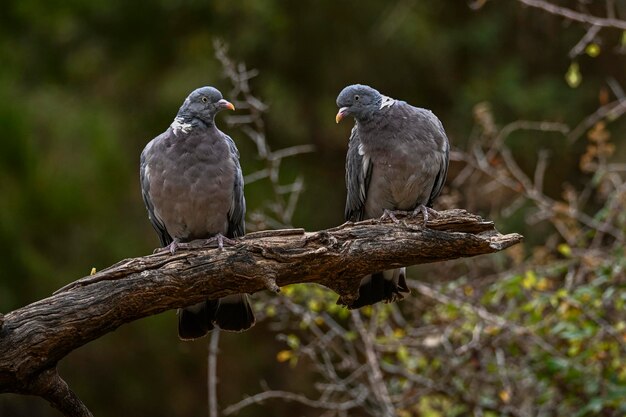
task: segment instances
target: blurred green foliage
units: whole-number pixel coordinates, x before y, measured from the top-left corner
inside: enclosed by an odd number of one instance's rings
[[[0,284],[0,311],[6,312],[44,297],[66,283],[124,258],[148,254],[158,242],[147,220],[138,187],[138,157],[144,145],[168,126],[186,94],[200,85],[213,85],[227,92],[229,87],[213,54],[212,40],[218,36],[230,45],[233,58],[261,71],[253,83],[256,93],[268,103],[267,136],[273,148],[313,142],[318,152],[286,163],[282,173],[289,179],[302,172],[307,187],[296,213],[295,225],[315,230],[343,222],[343,164],[350,124],[334,125],[335,96],[347,83],[368,83],[387,94],[433,110],[442,119],[454,146],[464,147],[474,122],[471,110],[477,102],[490,101],[498,120],[533,119],[562,121],[574,124],[598,107],[598,96],[608,76],[624,82],[624,56],[603,50],[578,57],[574,74],[567,53],[585,32],[577,26],[564,29],[560,19],[519,7],[513,2],[493,2],[474,12],[462,1],[238,1],[161,0],[115,1],[7,0],[0,11]],[[182,416],[201,415],[205,407],[205,343],[182,344],[176,338],[173,312],[126,326],[74,352],[60,365],[63,376],[97,415]],[[532,323],[543,318],[536,312],[551,311],[551,317],[536,331],[555,334],[572,355],[554,363],[538,354],[533,369],[548,381],[585,369],[585,379],[572,391],[609,390],[599,401],[618,401],[626,370],[612,344],[587,347],[598,328],[579,313],[577,303],[608,299],[623,311],[624,300],[610,298],[610,275],[600,275],[576,293],[543,294],[536,288],[546,277],[513,276],[499,283],[485,295],[484,304],[504,302],[520,305],[516,312]],[[308,384],[291,371],[268,360],[284,347],[263,324],[242,335],[224,335],[220,366],[220,402],[224,406],[258,390],[260,379],[306,391]],[[584,182],[576,164],[582,147],[540,142],[533,134],[519,133],[509,143],[522,162],[534,163],[536,147],[549,147],[564,163],[553,166],[546,192],[559,195],[562,181]],[[56,416],[42,400],[5,395],[0,398],[0,416]],[[257,159],[252,144],[236,131],[228,131],[241,149],[244,174],[252,172]],[[262,206],[269,186],[260,181],[247,188],[249,210]],[[448,399],[431,397],[418,404],[424,411],[450,403]],[[272,415],[292,415],[293,405],[271,403]],[[617,362],[593,368],[593,358],[603,352]],[[430,314],[443,317],[456,314],[439,304]],[[522,224],[499,219],[504,230],[523,228]],[[582,410],[602,409],[605,403],[575,404]],[[616,135],[617,155],[623,155],[622,136]],[[542,240],[525,229],[530,241]],[[623,122],[611,127],[623,131]],[[257,415],[248,409],[240,415]]]

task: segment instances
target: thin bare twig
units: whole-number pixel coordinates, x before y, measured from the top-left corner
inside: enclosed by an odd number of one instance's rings
[[[301,193],[304,189],[304,181],[300,177],[289,185],[280,184],[280,167],[282,159],[315,151],[313,145],[298,145],[278,150],[272,151],[267,141],[263,116],[269,107],[252,93],[249,81],[259,74],[255,69],[249,70],[244,63],[236,63],[228,55],[228,47],[222,42],[215,39],[214,44],[216,58],[221,64],[225,75],[230,81],[233,87],[229,95],[239,110],[247,110],[247,114],[230,115],[226,119],[227,123],[240,129],[256,145],[258,158],[264,161],[265,167],[245,176],[244,181],[248,184],[268,178],[272,192],[267,205],[273,216],[265,211],[257,211],[251,218],[249,226],[257,229],[261,226],[266,227],[278,228],[291,227],[293,215]]]
[[[579,139],[585,132],[599,121],[609,117],[613,119],[620,117],[626,112],[626,99],[621,98],[598,108],[595,112],[588,116],[573,129],[567,136],[569,142],[572,143]]]
[[[583,13],[567,8],[559,6],[544,0],[517,0],[520,2],[530,7],[541,9],[551,14],[560,16],[572,21],[589,24],[601,27],[612,28],[626,30],[626,21],[613,18],[603,18]]]
[[[573,59],[582,54],[585,50],[587,46],[595,38],[602,28],[602,27],[596,25],[592,25],[585,34],[574,47],[570,50],[569,55],[570,59]]]
[[[353,321],[362,341],[365,350],[366,360],[368,364],[368,376],[370,380],[370,386],[376,396],[379,403],[382,408],[383,415],[387,417],[393,417],[395,414],[395,409],[391,401],[381,370],[380,364],[375,351],[371,332],[366,330],[361,318],[359,311],[352,309],[351,314]]]
[[[509,135],[514,132],[520,130],[526,130],[546,132],[556,132],[565,135],[569,132],[570,129],[568,125],[561,123],[555,122],[539,121],[519,120],[510,123],[503,127],[497,135],[495,140],[496,148],[500,146]]]
[[[207,371],[208,391],[208,405],[209,417],[219,417],[217,395],[217,358],[219,347],[219,342],[220,330],[216,328],[211,333],[208,351],[208,367]]]
[[[230,415],[238,412],[244,408],[254,404],[262,403],[267,400],[276,398],[288,401],[298,402],[313,408],[332,410],[337,410],[346,411],[360,406],[367,396],[367,392],[363,391],[358,399],[350,401],[343,401],[335,403],[327,401],[312,400],[303,395],[287,391],[271,390],[256,394],[229,406],[224,409],[224,415]]]
[[[526,327],[510,322],[499,316],[491,313],[482,307],[472,305],[466,302],[460,301],[441,293],[428,285],[416,282],[411,282],[410,287],[415,289],[421,294],[434,299],[442,303],[453,304],[473,312],[482,319],[499,327],[513,329],[515,333],[529,336],[539,346],[547,352],[558,357],[562,356],[556,348],[539,336],[535,334],[532,330]]]

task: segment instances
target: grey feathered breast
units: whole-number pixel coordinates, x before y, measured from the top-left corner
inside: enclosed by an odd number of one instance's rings
[[[182,241],[211,237],[219,232],[228,237],[236,237],[244,234],[245,199],[243,193],[243,180],[236,147],[231,138],[215,128],[206,132],[192,130],[188,133],[178,132],[177,136],[171,128],[148,144],[142,153],[140,173],[143,197],[149,212],[150,219],[164,246],[176,237]]]
[[[346,180],[348,193],[346,204],[346,219],[355,221],[382,215],[384,209],[395,210],[411,210],[422,204],[430,207],[443,188],[448,169],[449,146],[442,124],[432,112],[411,106],[405,102],[398,101],[383,109],[368,123],[356,123],[351,135],[346,162]]]

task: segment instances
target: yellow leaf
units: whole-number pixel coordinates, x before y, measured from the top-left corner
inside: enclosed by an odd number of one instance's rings
[[[474,292],[474,289],[469,285],[465,285],[463,288],[464,294],[469,297],[470,296],[472,296]]]
[[[499,392],[499,396],[501,400],[505,403],[509,403],[510,399],[510,393],[507,391],[509,390],[503,390]]]
[[[581,75],[578,63],[572,62],[569,67],[565,75],[565,79],[567,83],[571,88],[575,88],[579,86],[582,80],[582,75]]]
[[[601,50],[600,46],[598,44],[594,43],[589,43],[585,49],[585,53],[586,52],[588,56],[595,58],[596,57],[600,54]]]
[[[567,257],[570,257],[572,252],[570,246],[564,243],[557,245],[557,249],[560,254]]]
[[[550,287],[549,282],[546,278],[541,278],[538,282],[536,286],[537,290],[541,291],[545,291],[546,290]]]
[[[90,275],[95,275],[96,273],[96,268],[94,267],[93,266],[90,272]]]
[[[289,350],[283,350],[279,352],[278,352],[276,356],[277,361],[283,363],[281,362],[285,362],[289,360],[293,357],[293,352]]]
[[[399,339],[404,337],[406,334],[405,330],[401,328],[396,328],[393,333],[395,338]]]
[[[319,301],[315,300],[310,300],[308,303],[308,305],[309,309],[315,312],[319,312],[321,309],[321,304]]]
[[[530,289],[534,287],[534,286],[537,282],[537,277],[534,271],[527,271],[525,276],[523,280],[522,279],[522,284],[523,288],[528,289]]]

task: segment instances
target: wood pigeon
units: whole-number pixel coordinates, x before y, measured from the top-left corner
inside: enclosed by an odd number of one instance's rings
[[[222,97],[221,92],[212,87],[202,87],[192,92],[185,100],[168,129],[147,144],[140,157],[140,179],[143,199],[151,222],[159,237],[161,244],[173,253],[180,247],[193,240],[204,239],[216,241],[221,248],[225,239],[244,236],[245,230],[245,205],[243,177],[239,161],[239,153],[233,140],[216,127],[214,119],[216,114],[223,109],[234,110],[234,106]],[[255,319],[246,294],[239,294],[218,299],[209,300],[178,310],[178,331],[180,339],[187,340],[202,337],[216,326],[228,331],[242,331],[252,327]]]
[[[350,136],[346,162],[346,175],[347,197],[345,212],[345,220],[352,221],[388,216],[397,221],[392,211],[398,210],[403,211],[423,212],[425,225],[434,201],[441,191],[446,180],[449,158],[449,143],[441,121],[430,111],[383,95],[373,88],[360,84],[348,86],[342,90],[337,99],[339,110],[336,116],[337,123],[346,116],[352,116],[356,121]],[[351,309],[373,304],[380,301],[390,302],[402,299],[410,291],[406,282],[405,267],[375,273],[364,277],[361,281],[358,300],[347,306]]]

